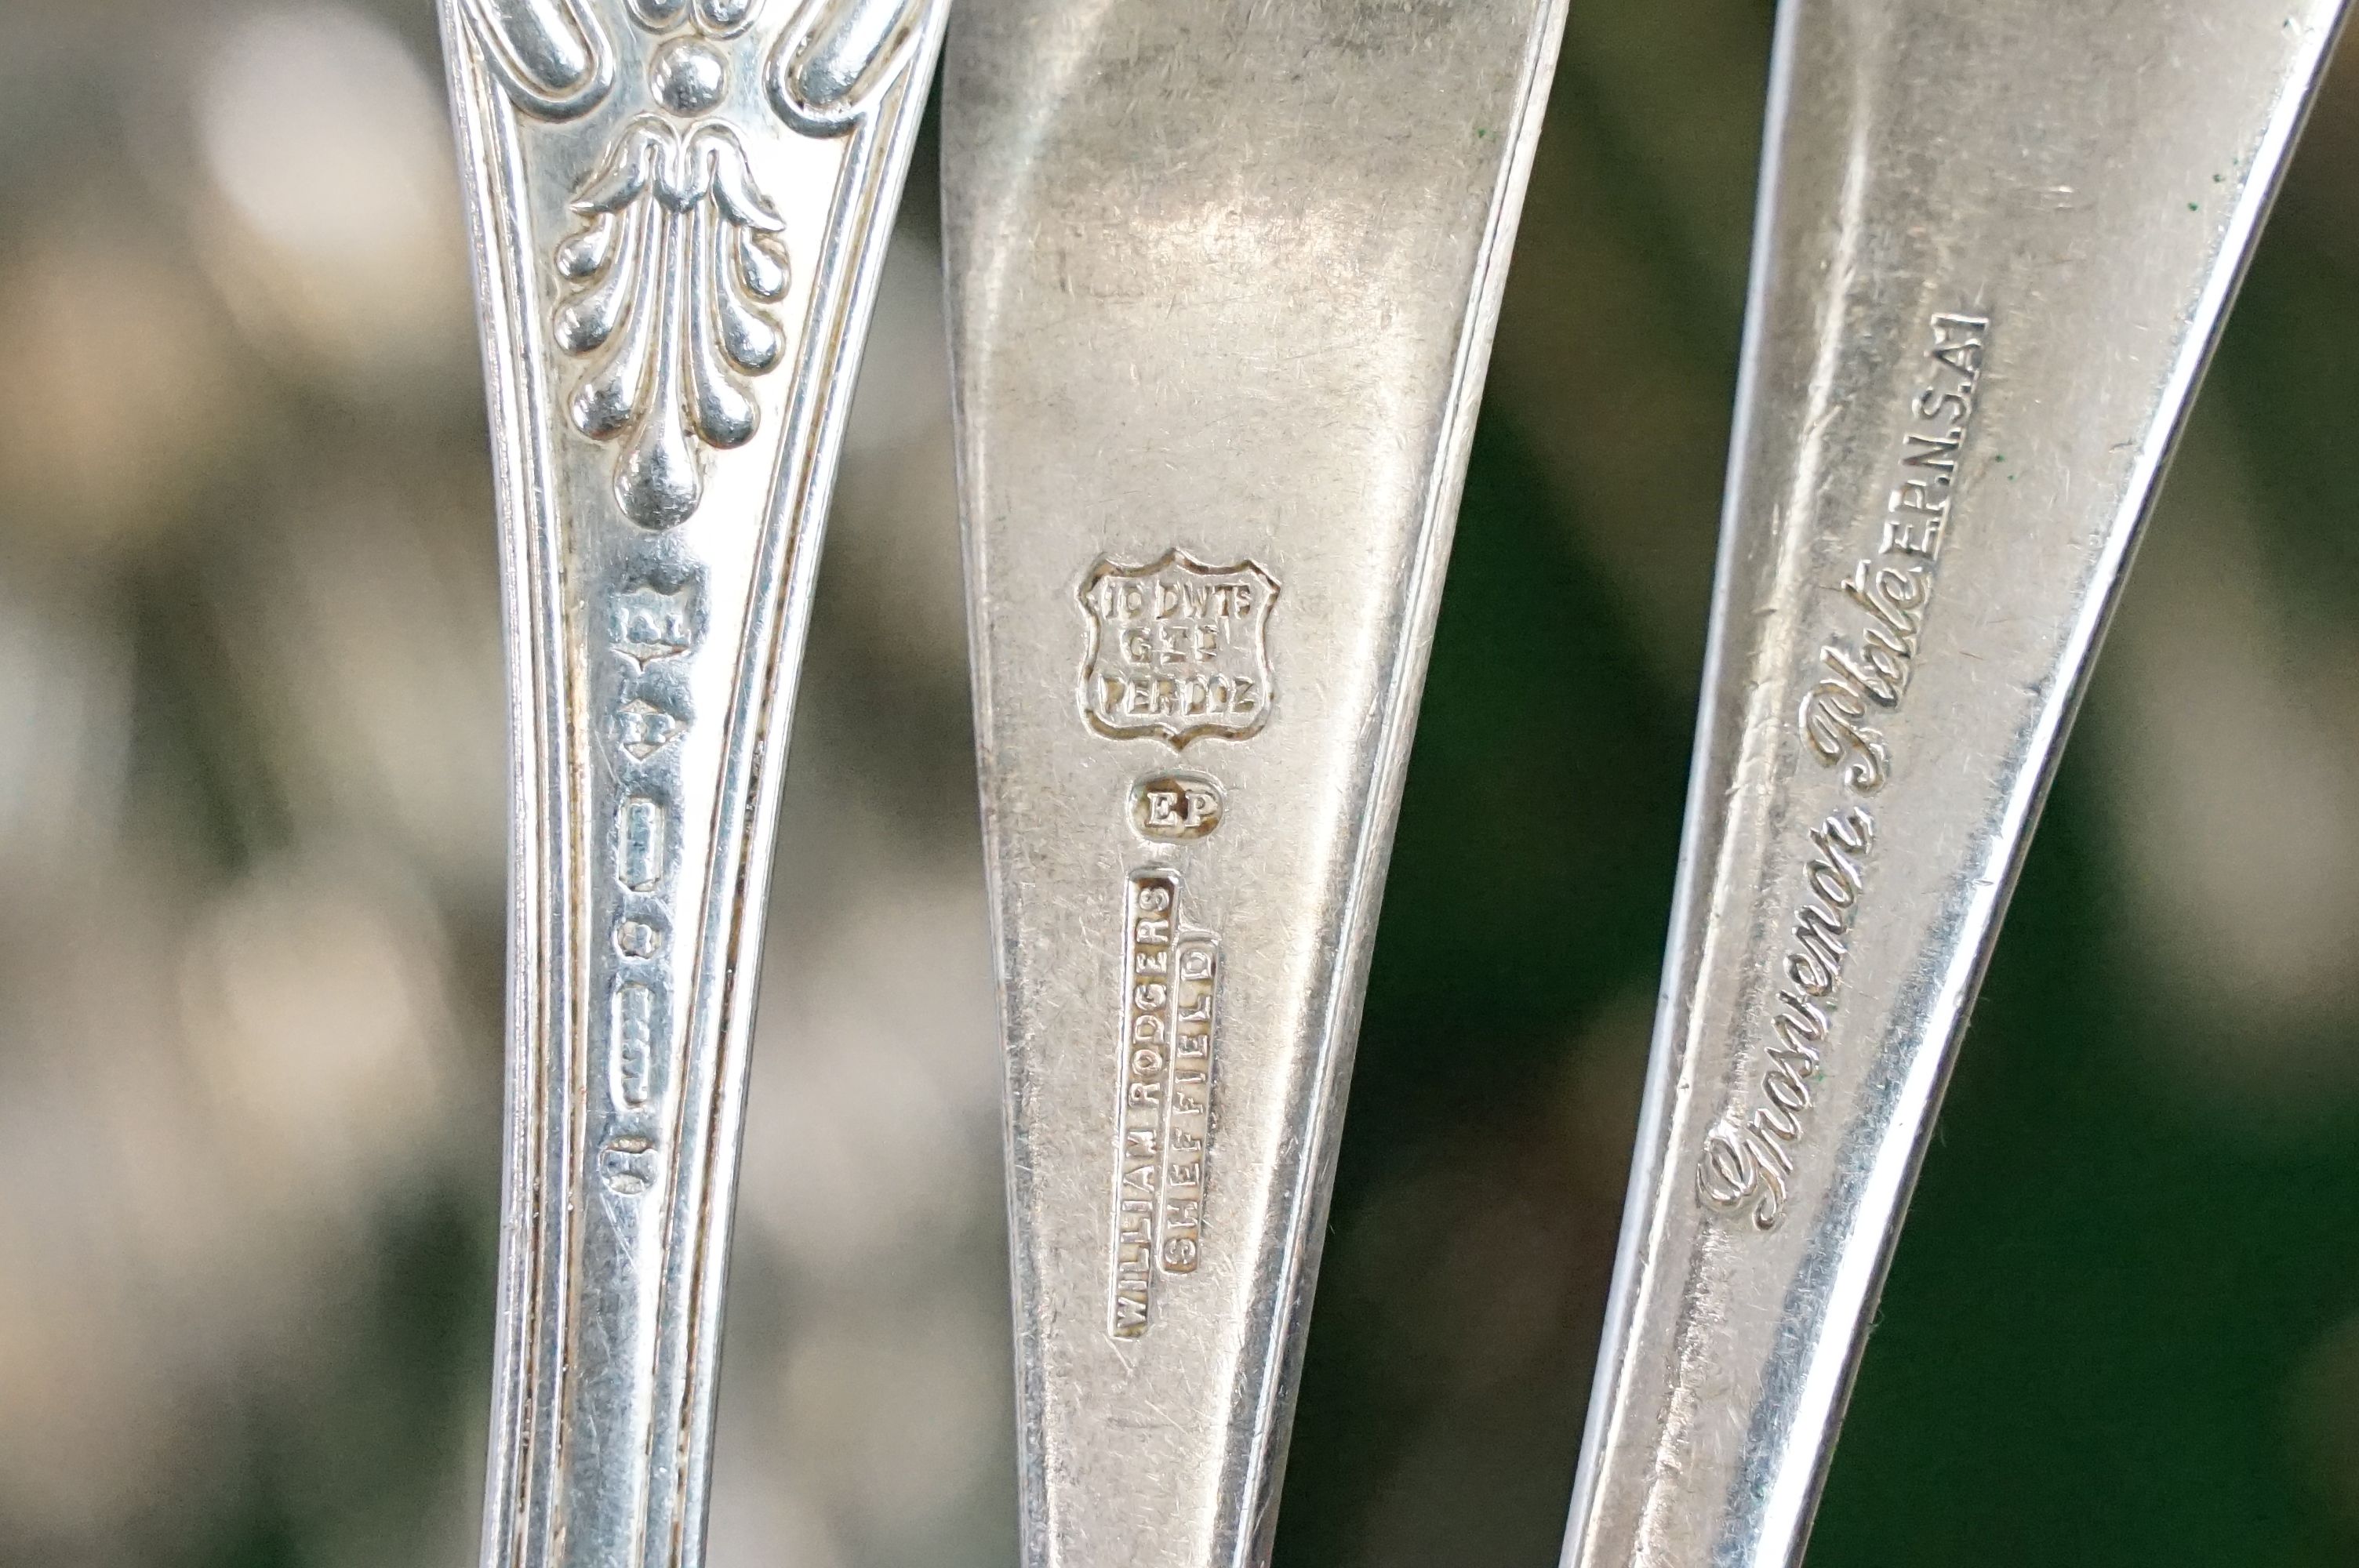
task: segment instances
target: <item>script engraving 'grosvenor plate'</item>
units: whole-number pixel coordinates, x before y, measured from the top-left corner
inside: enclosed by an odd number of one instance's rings
[[[2158,0],[2135,6],[2035,0],[1897,8],[1886,0],[1785,0],[1778,7],[1761,204],[1709,652],[1665,973],[1618,1260],[1562,1562],[1564,1568],[1799,1568],[1882,1281],[2006,904],[2150,500],[2347,0]]]
[[[1243,740],[1258,732],[1268,719],[1273,693],[1265,633],[1279,584],[1251,560],[1229,567],[1210,567],[1176,547],[1150,565],[1126,568],[1103,560],[1087,575],[1080,597],[1090,620],[1091,638],[1083,673],[1082,709],[1093,728],[1113,739],[1160,736],[1178,750],[1206,735]]]
[[[1855,640],[1835,636],[1816,650],[1796,720],[1803,748],[1850,798],[1808,831],[1801,891],[1788,940],[1768,979],[1775,991],[1752,1095],[1733,1102],[1707,1139],[1697,1178],[1700,1196],[1715,1209],[1749,1211],[1754,1228],[1767,1232],[1780,1225],[1815,1105],[1814,1085],[1829,1071],[1845,1071],[1851,1043],[1837,1039],[1835,1019],[1878,827],[1868,804],[1892,775],[1896,761],[1885,732],[1868,720],[1903,708],[1939,583],[1941,550],[1951,519],[1957,474],[1977,407],[1992,323],[1987,309],[1930,312],[1888,468],[1874,474],[1864,524],[1875,554],[1855,554],[1840,582],[1843,611],[1861,630]]]

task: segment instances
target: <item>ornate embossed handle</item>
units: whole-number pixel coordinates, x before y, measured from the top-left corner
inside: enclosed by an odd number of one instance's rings
[[[613,87],[614,60],[606,35],[581,0],[459,0],[481,49],[480,58],[518,104],[535,114],[552,119],[568,118],[589,110]]]
[[[444,0],[444,29],[473,230],[500,502],[513,735],[513,981],[499,1336],[484,1548],[486,1568],[694,1568],[701,1559],[722,1294],[773,819],[820,535],[858,348],[944,18],[945,0]]]
[[[821,135],[843,127],[859,115],[878,81],[900,69],[918,37],[915,14],[907,0],[826,0],[807,7],[799,23],[788,30],[771,54],[768,79],[773,105],[790,122]]]

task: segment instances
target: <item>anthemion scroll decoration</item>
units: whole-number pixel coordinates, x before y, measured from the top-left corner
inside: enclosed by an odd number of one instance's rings
[[[945,0],[440,0],[475,257],[506,578],[515,869],[500,1293],[483,1562],[490,1568],[700,1568],[708,1503],[725,1270],[779,779],[825,515],[866,323],[947,11]]]
[[[572,427],[592,440],[618,442],[614,496],[626,517],[648,529],[670,528],[692,514],[703,497],[706,452],[741,448],[752,439],[761,417],[745,379],[767,374],[784,358],[784,330],[771,308],[785,297],[791,272],[777,201],[762,188],[726,115],[758,44],[745,44],[765,0],[625,0],[628,17],[657,40],[646,61],[646,108],[617,129],[570,203],[577,226],[555,246],[550,262],[564,296],[553,309],[555,343],[587,365],[567,407]],[[807,0],[774,42],[760,73],[771,108],[797,130],[836,135],[856,124],[859,109],[896,72],[912,33],[917,0]],[[573,119],[602,106],[613,89],[615,49],[583,0],[466,0],[466,10],[496,74],[523,108],[546,120]]]

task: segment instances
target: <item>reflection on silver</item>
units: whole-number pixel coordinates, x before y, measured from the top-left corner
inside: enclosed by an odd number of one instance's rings
[[[2257,9],[2235,0],[2167,0],[2135,8],[2018,0],[1931,11],[1863,0],[1793,0],[1781,9],[1765,190],[1703,711],[1665,992],[1617,1274],[1564,1561],[1569,1568],[1764,1568],[1798,1563],[1862,1340],[1957,1038],[2136,529],[2341,16],[2341,0]]]
[[[444,31],[474,230],[505,550],[513,750],[514,963],[499,1349],[484,1561],[494,1568],[690,1568],[701,1560],[722,1290],[745,1077],[745,1054],[785,735],[849,384],[945,13],[940,0],[445,0]],[[833,62],[816,77],[791,66],[808,55]],[[814,100],[778,101],[778,80]]]
[[[1256,0],[963,0],[944,91],[945,215],[984,810],[1007,1059],[1025,1562],[1038,1568],[1198,1568],[1266,1561],[1378,892],[1500,287],[1563,13],[1556,0],[1317,0],[1274,6]]]

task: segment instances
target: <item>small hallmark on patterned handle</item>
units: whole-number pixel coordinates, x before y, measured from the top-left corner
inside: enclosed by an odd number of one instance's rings
[[[600,1171],[609,1191],[626,1199],[643,1196],[658,1185],[669,1096],[679,1077],[681,1041],[673,997],[669,905],[677,871],[671,848],[679,838],[678,792],[668,767],[670,747],[689,729],[689,720],[674,711],[679,666],[695,654],[701,633],[699,579],[691,577],[669,583],[642,578],[612,596],[606,623],[608,645],[628,674],[608,732],[615,749],[608,760],[625,784],[605,849],[616,903],[604,1047],[607,1108]]]

